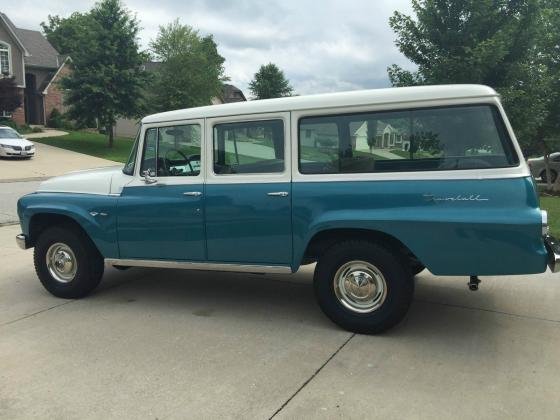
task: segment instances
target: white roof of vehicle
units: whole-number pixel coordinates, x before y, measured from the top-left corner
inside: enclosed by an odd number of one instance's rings
[[[490,97],[498,95],[492,88],[481,85],[465,85],[445,85],[390,88],[299,96],[215,105],[165,112],[151,115],[143,118],[142,123],[153,123],[203,118],[219,117],[234,115],[263,113],[337,107],[414,102],[418,101]]]

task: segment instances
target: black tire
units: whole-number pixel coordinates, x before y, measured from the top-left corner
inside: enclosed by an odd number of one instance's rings
[[[422,264],[419,262],[413,262],[410,266],[410,268],[411,274],[415,276],[416,275],[423,271],[426,267]]]
[[[376,334],[389,329],[399,323],[405,316],[410,306],[414,290],[414,280],[405,259],[399,255],[395,255],[386,249],[372,242],[358,240],[341,242],[332,246],[320,257],[315,270],[314,284],[315,294],[320,307],[331,320],[343,328],[350,331],[363,334]],[[363,261],[375,267],[382,275],[386,284],[386,295],[384,300],[379,302],[380,306],[376,309],[367,313],[358,313],[346,307],[338,297],[335,288],[335,275],[340,268],[353,261]]]
[[[551,175],[551,183],[555,183],[556,180],[558,175],[556,171],[551,169],[550,171]],[[547,182],[546,171],[547,170],[543,170],[540,175],[542,182]]]
[[[53,295],[61,298],[72,299],[84,297],[97,287],[103,275],[104,269],[104,263],[103,258],[89,237],[81,229],[69,224],[50,227],[40,234],[35,244],[34,253],[34,263],[36,272],[43,286]],[[73,252],[77,265],[73,278],[67,282],[62,282],[53,277],[47,264],[47,254],[52,245],[59,243],[65,245]]]

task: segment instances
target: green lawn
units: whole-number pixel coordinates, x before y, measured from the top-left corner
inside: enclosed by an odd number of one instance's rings
[[[548,196],[541,196],[540,201],[541,208],[548,212],[548,221],[550,229],[550,234],[556,238],[560,238],[560,197]]]
[[[71,132],[67,135],[59,137],[43,138],[33,139],[33,141],[81,153],[119,162],[126,162],[133,144],[133,139],[125,138],[115,137],[112,149],[107,146],[108,142],[106,135],[95,133],[76,131]]]

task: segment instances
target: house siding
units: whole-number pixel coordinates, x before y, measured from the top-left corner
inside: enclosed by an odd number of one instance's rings
[[[134,138],[137,134],[140,123],[140,119],[131,119],[119,118],[116,122],[114,129],[115,136],[121,137],[125,137]]]
[[[23,54],[20,48],[11,35],[4,26],[0,23],[0,41],[4,42],[10,45],[11,53],[11,63],[12,75],[14,76],[18,86],[23,87],[24,83]]]

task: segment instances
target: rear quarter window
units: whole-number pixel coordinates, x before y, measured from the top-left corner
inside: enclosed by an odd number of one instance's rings
[[[299,169],[301,174],[399,172],[497,168],[517,166],[519,161],[497,108],[491,105],[474,105],[405,110],[398,111],[305,117],[299,120]]]

